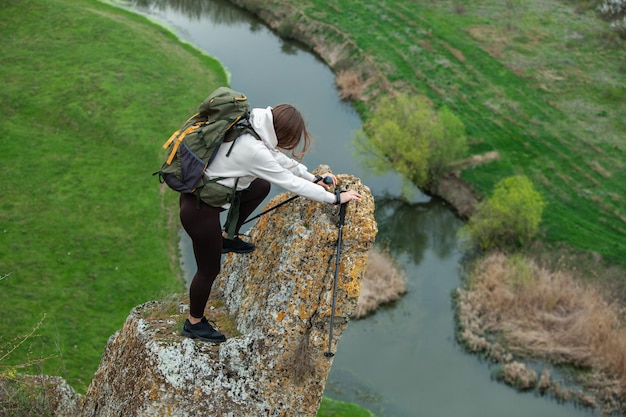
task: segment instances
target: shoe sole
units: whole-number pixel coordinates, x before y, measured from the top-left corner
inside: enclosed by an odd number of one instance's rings
[[[192,339],[197,339],[208,342],[217,344],[222,343],[226,341],[226,338],[214,339],[198,336],[190,332],[183,329],[181,332],[181,335]]]
[[[244,254],[253,252],[255,249],[254,247],[253,249],[247,250],[238,250],[226,249],[222,249],[222,254],[231,253],[235,253]]]

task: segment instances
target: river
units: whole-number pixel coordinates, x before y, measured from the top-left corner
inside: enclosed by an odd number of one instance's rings
[[[201,1],[132,0],[128,7],[170,28],[177,36],[220,60],[231,74],[231,86],[247,95],[254,108],[287,102],[295,105],[305,116],[309,128],[316,139],[315,147],[303,161],[310,169],[326,163],[336,173],[347,173],[359,176],[376,198],[376,217],[379,227],[378,244],[385,244],[406,275],[408,293],[400,300],[365,319],[353,321],[341,338],[327,385],[325,394],[333,398],[356,403],[371,410],[379,417],[457,417],[571,417],[596,415],[592,412],[531,394],[522,394],[492,379],[493,366],[468,353],[456,342],[452,291],[461,285],[456,232],[461,224],[446,204],[415,191],[410,202],[399,198],[403,181],[395,174],[373,175],[355,158],[352,137],[362,124],[352,106],[338,100],[333,73],[317,58],[299,44],[280,39],[253,16],[223,1]],[[181,231],[182,265],[188,280],[195,268],[187,236]],[[283,191],[275,188],[271,196]]]

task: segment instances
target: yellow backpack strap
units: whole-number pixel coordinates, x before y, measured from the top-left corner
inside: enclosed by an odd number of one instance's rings
[[[229,125],[228,126],[226,129],[227,132],[228,130],[242,119],[242,116],[237,116],[233,122]]]
[[[174,156],[180,144],[186,135],[197,128],[198,126],[195,124],[186,129],[182,134],[180,134],[181,130],[180,129],[174,132],[167,141],[163,144],[162,148],[167,149],[178,136],[178,140],[170,154],[167,160],[167,164],[169,165],[173,159]],[[199,114],[197,113],[188,118],[187,121],[182,125],[184,126],[191,120]]]
[[[166,162],[169,165],[172,161],[180,144],[186,135],[195,130],[200,126],[198,125],[192,125],[180,134],[176,140],[176,141],[173,146],[168,158]]]
[[[167,149],[178,135],[179,135],[180,131],[179,129],[172,134],[168,140],[164,143],[162,147],[163,149]]]

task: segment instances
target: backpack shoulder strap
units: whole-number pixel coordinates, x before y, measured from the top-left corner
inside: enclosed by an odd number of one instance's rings
[[[262,140],[261,139],[257,132],[253,128],[249,121],[249,116],[242,118],[237,122],[226,132],[226,136],[223,142],[232,142],[232,144],[227,152],[226,156],[229,156],[236,140],[236,139],[244,134],[249,133],[258,140]]]

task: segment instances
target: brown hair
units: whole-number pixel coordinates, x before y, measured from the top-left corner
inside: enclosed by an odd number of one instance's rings
[[[286,150],[290,150],[293,156],[298,159],[302,158],[309,148],[311,144],[312,138],[305,125],[305,122],[300,112],[291,105],[287,104],[279,104],[272,109],[274,129],[278,140],[278,147]],[[294,152],[303,140],[301,151],[298,153]]]

